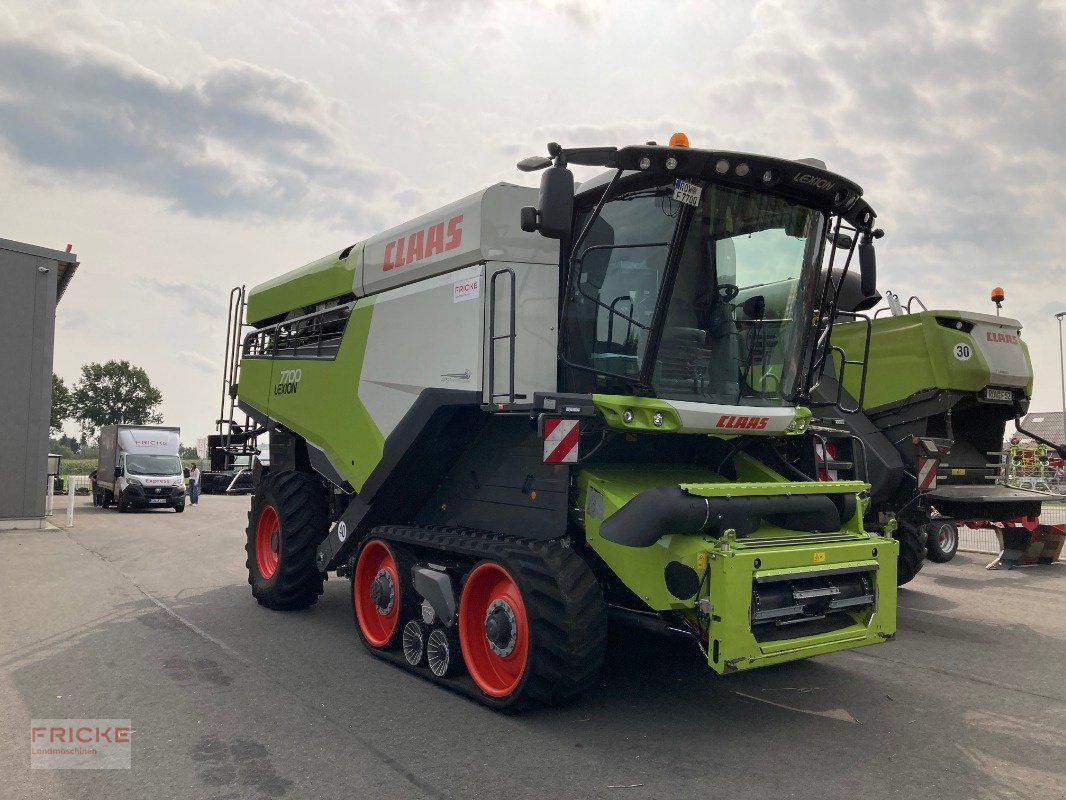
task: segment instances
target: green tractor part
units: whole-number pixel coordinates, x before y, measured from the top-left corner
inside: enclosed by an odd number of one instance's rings
[[[868,530],[869,484],[862,480],[819,482],[811,411],[817,366],[827,359],[836,296],[819,276],[846,270],[856,249],[863,284],[873,281],[874,214],[857,185],[820,164],[673,145],[568,149],[552,144],[548,156],[524,160],[521,170],[545,170],[540,190],[500,183],[235,296],[231,314],[219,447],[229,456],[257,452],[247,544],[248,579],[257,602],[280,611],[314,605],[329,572],[350,578],[354,626],[363,645],[376,656],[500,709],[565,702],[594,681],[604,657],[608,625],[629,624],[684,638],[721,674],[884,642],[895,634],[897,544],[888,525]],[[607,168],[600,177],[576,186],[568,163]],[[258,443],[269,433],[269,461]]]
[[[815,482],[789,482],[748,457],[739,454],[733,467],[743,477],[734,482],[714,472],[672,467],[603,465],[580,471],[578,482],[587,544],[628,588],[653,611],[675,613],[705,642],[709,666],[723,674],[885,641],[895,634],[895,541],[864,533],[859,495],[866,487],[865,483],[838,481],[829,495]]]

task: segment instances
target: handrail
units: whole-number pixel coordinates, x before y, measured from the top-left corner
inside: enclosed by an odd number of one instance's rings
[[[516,401],[515,390],[516,309],[516,281],[514,269],[509,268],[494,272],[490,280],[489,303],[489,345],[488,374],[489,402],[496,402],[497,397],[507,397],[507,404],[512,404]],[[508,333],[496,335],[496,282],[501,275],[507,275],[510,289],[509,327]],[[503,339],[509,339],[509,372],[508,393],[495,393],[495,342]]]
[[[863,355],[861,360],[849,360],[845,351],[837,345],[830,345],[830,351],[840,354],[840,367],[837,379],[837,392],[834,404],[842,413],[849,414],[859,413],[865,406],[865,396],[868,374],[868,368],[872,337],[872,320],[865,314],[854,312],[837,312],[837,316],[851,317],[853,321],[864,321],[866,326]],[[854,408],[846,408],[842,403],[844,387],[845,373],[847,365],[861,367],[859,394]]]

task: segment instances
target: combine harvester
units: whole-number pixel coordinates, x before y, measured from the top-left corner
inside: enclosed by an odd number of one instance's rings
[[[857,252],[864,288],[874,291],[874,214],[857,185],[816,163],[694,149],[679,135],[669,145],[571,149],[549,144],[549,158],[527,158],[521,170],[545,170],[540,190],[501,183],[237,295],[227,360],[230,425],[236,408],[253,420],[254,431],[224,431],[226,452],[256,453],[255,438],[269,432],[269,466],[257,465],[247,533],[247,564],[252,593],[260,604],[279,611],[314,605],[330,571],[350,578],[356,630],[370,652],[497,708],[564,702],[594,680],[603,661],[608,623],[627,623],[690,640],[717,673],[730,673],[883,642],[895,636],[897,541],[863,526],[870,501],[865,481],[819,482],[810,422],[813,381],[828,357],[838,291]],[[567,163],[610,170],[577,188]]]
[[[872,317],[863,314],[883,299],[876,291],[864,291],[856,275],[847,275],[842,282],[830,351],[812,400],[820,477],[861,479],[871,485],[871,501],[866,510],[866,529],[885,531],[891,525],[900,544],[898,583],[907,584],[920,570],[926,556],[941,563],[952,558],[958,545],[958,525],[1015,528],[1014,521],[1039,517],[1042,502],[1061,497],[1009,484],[1004,480],[1003,445],[1006,424],[1027,414],[1034,375],[1018,319],[958,310],[929,310],[914,296],[905,305],[890,292],[887,306]],[[992,294],[1002,302],[1001,288]]]

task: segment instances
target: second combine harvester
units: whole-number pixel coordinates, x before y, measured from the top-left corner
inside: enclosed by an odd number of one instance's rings
[[[501,183],[254,288],[247,296],[245,334],[232,358],[236,403],[270,439],[270,467],[258,466],[247,532],[247,563],[252,592],[260,604],[281,611],[315,604],[329,571],[350,577],[356,629],[371,652],[500,708],[566,701],[594,679],[603,661],[608,623],[627,622],[690,639],[718,673],[729,673],[882,642],[895,635],[897,541],[862,527],[867,485],[859,481],[818,482],[809,425],[812,376],[822,374],[839,282],[819,278],[847,271],[857,251],[864,285],[873,286],[875,215],[857,185],[816,163],[696,149],[676,139],[670,145],[572,149],[549,145],[550,158],[528,158],[519,168],[545,171],[540,190]],[[576,187],[567,163],[608,168],[607,174]],[[788,462],[796,452],[812,453],[806,473]]]

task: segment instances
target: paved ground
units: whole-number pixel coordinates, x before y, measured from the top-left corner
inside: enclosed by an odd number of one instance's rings
[[[347,582],[331,580],[317,608],[283,615],[256,606],[245,583],[242,531],[247,499],[208,497],[182,515],[161,511],[123,515],[81,505],[72,531],[0,533],[0,794],[4,798],[423,798],[701,798],[1066,797],[1066,564],[995,573],[981,569],[987,557],[962,554],[946,566],[931,564],[902,594],[898,641],[875,648],[720,679],[687,647],[633,634],[615,635],[601,684],[570,707],[515,717],[500,716],[382,663],[363,652],[350,619]],[[28,719],[57,717],[132,718],[135,730],[131,771],[30,771],[28,763]]]

